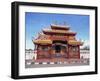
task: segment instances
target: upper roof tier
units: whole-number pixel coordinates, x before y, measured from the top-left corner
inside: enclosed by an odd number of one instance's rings
[[[69,27],[64,25],[59,25],[51,24],[51,29],[43,29],[43,33],[46,34],[58,34],[71,35],[76,35],[76,32],[69,31]]]
[[[59,30],[57,29],[62,30],[69,30],[69,26],[63,25],[59,25],[51,24],[51,29],[55,29]]]
[[[48,29],[44,29],[43,32],[45,34],[61,34],[72,35],[76,35],[76,32],[69,31],[63,30],[54,30]]]

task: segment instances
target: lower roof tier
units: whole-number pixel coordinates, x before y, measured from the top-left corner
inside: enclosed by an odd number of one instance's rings
[[[38,39],[40,40],[34,40],[33,43],[38,44],[52,44],[52,41],[50,40],[42,40]]]
[[[78,41],[74,40],[69,40],[68,43],[70,45],[83,45],[83,42]]]
[[[34,40],[33,43],[36,44],[46,45],[53,44],[53,41],[51,40],[43,40],[37,39],[39,40]],[[66,41],[68,45],[83,45],[83,42],[82,42],[75,40],[68,40],[70,41]]]

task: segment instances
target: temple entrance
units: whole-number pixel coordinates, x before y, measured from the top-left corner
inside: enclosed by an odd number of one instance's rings
[[[62,58],[66,57],[67,53],[67,45],[66,41],[54,41],[53,44],[53,50],[54,50],[53,54],[55,58]]]
[[[61,51],[61,46],[60,45],[56,45],[55,47],[55,51],[56,53],[60,53]]]
[[[55,45],[55,58],[61,58],[62,57],[61,50],[61,45]]]

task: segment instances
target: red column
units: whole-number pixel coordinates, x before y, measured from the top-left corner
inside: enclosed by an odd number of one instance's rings
[[[37,50],[36,48],[37,52],[37,59],[39,59],[39,55],[38,46],[37,44]]]
[[[51,44],[49,47],[50,49],[49,48],[50,59],[51,57]]]
[[[67,51],[67,57],[69,60],[69,48],[70,46],[68,44]]]
[[[78,44],[78,57],[80,60],[80,46]]]

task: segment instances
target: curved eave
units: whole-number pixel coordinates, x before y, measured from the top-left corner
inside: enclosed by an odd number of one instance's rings
[[[65,30],[69,30],[70,28],[70,27],[57,25],[51,25],[51,29],[58,29]]]
[[[76,32],[65,31],[57,30],[43,30],[43,33],[46,34],[65,34],[72,35],[76,35]]]
[[[33,40],[33,43],[36,44],[41,44],[45,45],[48,44],[52,44],[52,41],[50,40]]]
[[[72,41],[68,41],[68,44],[71,45],[78,45],[82,46],[83,44],[83,42],[78,41],[74,40]]]

